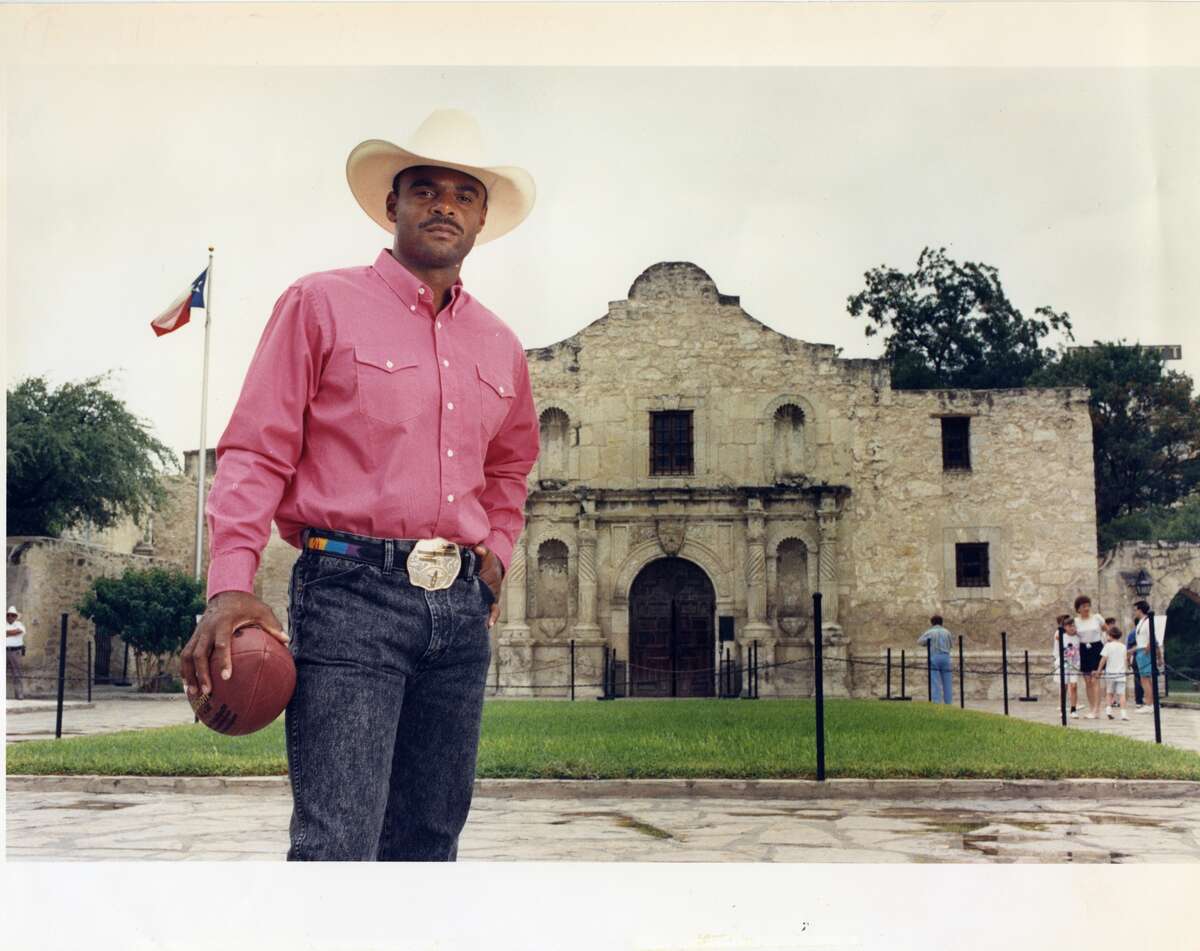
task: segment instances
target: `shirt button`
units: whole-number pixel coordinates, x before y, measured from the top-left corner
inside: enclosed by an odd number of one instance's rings
[[[448,367],[450,365],[449,361],[444,359],[443,362],[444,367]]]
[[[454,406],[453,402],[448,402],[447,405],[447,409],[449,410],[453,410]]]
[[[415,311],[416,309],[416,305],[410,305],[410,309],[411,311]]]
[[[450,493],[447,497],[448,502],[453,502],[454,500],[454,495]]]
[[[418,290],[418,294],[422,295],[425,293],[425,289],[421,286]]]
[[[393,361],[389,360],[385,362],[386,367],[390,369],[394,367]]]
[[[454,453],[455,452],[451,449],[447,449],[447,454],[449,457],[453,457]]]
[[[502,395],[504,392],[504,388],[501,384],[501,386],[499,386],[499,391]]]
[[[437,329],[441,329],[442,324],[441,323],[440,321],[436,323],[436,325]]]

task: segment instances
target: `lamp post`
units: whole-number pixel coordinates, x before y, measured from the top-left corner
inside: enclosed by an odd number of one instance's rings
[[[1149,633],[1149,644],[1151,675],[1151,686],[1156,744],[1161,744],[1161,728],[1159,694],[1158,688],[1157,641],[1155,634],[1155,624],[1154,613],[1152,609],[1148,610]],[[1135,591],[1142,600],[1147,600],[1152,589],[1152,580],[1143,567],[1139,572],[1134,582]]]

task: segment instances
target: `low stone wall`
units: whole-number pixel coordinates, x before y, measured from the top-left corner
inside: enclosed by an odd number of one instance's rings
[[[56,694],[61,636],[61,615],[68,614],[66,673],[66,688],[74,696],[83,694],[87,687],[87,644],[91,642],[95,653],[94,624],[79,614],[76,606],[96,578],[118,576],[130,567],[144,569],[156,566],[175,566],[165,559],[116,552],[90,544],[53,538],[16,536],[6,538],[6,584],[9,604],[19,608],[26,631],[23,664],[25,695],[32,697],[48,697]],[[115,635],[112,639],[110,671],[114,677],[120,676],[125,644]],[[133,674],[133,662],[130,658],[130,678]],[[8,696],[12,696],[12,687],[8,684]]]

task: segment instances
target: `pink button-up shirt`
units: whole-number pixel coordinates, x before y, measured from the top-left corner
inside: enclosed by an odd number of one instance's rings
[[[467,545],[486,544],[507,568],[524,523],[525,483],[539,452],[538,424],[523,347],[506,324],[462,289],[461,280],[452,288],[450,305],[438,312],[431,291],[384,249],[372,266],[322,272],[299,279],[280,296],[253,358],[234,412],[217,448],[217,468],[206,506],[210,536],[209,597],[228,589],[249,592],[274,518],[282,538],[297,548],[305,526],[387,538],[444,538]]]

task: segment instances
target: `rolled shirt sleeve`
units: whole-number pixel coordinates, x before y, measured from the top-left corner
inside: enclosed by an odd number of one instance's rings
[[[292,285],[278,299],[252,359],[229,423],[218,443],[216,471],[206,504],[211,556],[207,579],[207,597],[231,590],[253,593],[253,583],[279,501],[292,478],[304,444],[304,413],[317,389],[330,332],[324,313],[300,286]]]
[[[524,527],[524,507],[528,491],[527,478],[537,460],[540,448],[539,422],[533,398],[527,361],[524,352],[518,348],[513,378],[516,382],[513,404],[496,436],[489,443],[483,466],[484,488],[478,498],[489,520],[490,530],[483,544],[496,554],[507,574],[516,542]]]

